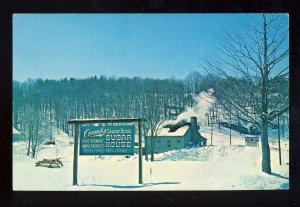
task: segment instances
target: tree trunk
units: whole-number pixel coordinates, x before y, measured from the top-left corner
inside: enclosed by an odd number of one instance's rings
[[[148,150],[149,147],[149,143],[148,145],[149,142],[148,137],[147,139],[145,135],[145,160],[148,161],[148,154],[149,148]]]
[[[29,127],[28,131],[29,129],[28,138],[28,143],[27,156],[31,155],[30,154],[31,145],[32,135],[32,127],[30,123],[28,129]]]
[[[149,160],[148,155],[148,153],[146,149],[145,156],[145,160],[148,161]]]
[[[271,174],[270,155],[270,151],[268,139],[268,123],[267,121],[263,121],[261,129],[262,133],[261,139],[262,149],[262,171],[268,174]]]
[[[281,157],[281,150],[280,135],[280,127],[279,116],[277,117],[278,123],[278,141],[279,155],[279,164],[281,165],[282,162]]]
[[[29,137],[29,140],[27,152],[27,156],[31,155],[30,154],[30,152],[31,144],[30,146],[31,142],[31,139]]]
[[[154,139],[152,135],[151,140],[151,159],[150,157],[151,161],[154,161]]]
[[[35,158],[36,150],[36,146],[34,145],[32,145],[32,158]]]
[[[265,15],[263,15],[264,21],[264,26],[263,24],[264,30],[264,55],[263,53],[264,59],[264,65],[263,70],[261,75],[262,79],[261,91],[262,99],[262,106],[261,104],[262,113],[261,117],[262,121],[261,128],[262,134],[261,138],[262,148],[262,171],[266,173],[271,174],[270,155],[270,151],[268,139],[268,95],[268,73],[267,48],[267,34],[266,27],[267,27],[266,23],[266,19]]]

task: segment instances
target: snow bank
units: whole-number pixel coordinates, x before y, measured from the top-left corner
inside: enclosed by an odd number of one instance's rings
[[[138,184],[138,156],[136,155],[127,158],[123,156],[79,156],[78,165],[78,186],[72,186],[73,166],[73,146],[70,142],[70,138],[66,134],[62,133],[56,135],[56,146],[51,145],[45,146],[38,153],[37,159],[28,158],[25,154],[26,147],[26,143],[13,143],[13,190],[93,190],[97,191],[118,190],[132,191],[130,190],[232,190],[287,189],[289,186],[289,155],[288,140],[283,142],[282,145],[288,144],[286,148],[282,149],[282,165],[279,165],[278,154],[278,148],[276,141],[271,147],[271,164],[273,174],[269,175],[261,172],[261,148],[257,147],[249,148],[244,146],[244,138],[237,133],[232,132],[232,145],[229,145],[229,137],[227,129],[219,129],[215,126],[213,137],[213,146],[197,147],[186,149],[175,150],[155,155],[155,162],[145,161],[143,156],[143,184]],[[51,168],[35,167],[35,162],[44,158],[61,158],[64,165],[62,168]],[[209,128],[203,126],[200,134],[205,135],[209,143],[210,139]]]

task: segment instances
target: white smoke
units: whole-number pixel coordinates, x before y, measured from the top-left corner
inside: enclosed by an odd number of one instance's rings
[[[195,106],[191,107],[187,107],[186,110],[179,115],[176,120],[168,121],[164,124],[176,124],[180,122],[181,121],[185,121],[190,122],[190,120],[192,116],[197,117],[198,121],[205,120],[205,114],[209,112],[209,109],[213,106],[213,102],[214,104],[216,98],[213,96],[214,90],[215,89],[211,88],[206,91],[199,93],[199,95],[195,95],[193,98],[195,102]]]

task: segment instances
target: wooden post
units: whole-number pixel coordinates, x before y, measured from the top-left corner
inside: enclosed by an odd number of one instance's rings
[[[144,137],[145,149],[144,147],[145,152],[144,150],[145,158],[145,160],[148,161],[148,147],[149,149],[148,140],[149,142],[148,138]]]
[[[212,142],[213,132],[213,123],[211,123],[211,144],[212,146]]]
[[[138,138],[139,154],[139,184],[142,184],[143,183],[142,168],[142,144],[141,129],[141,120],[139,120],[138,123],[138,131],[139,129]]]
[[[77,181],[78,163],[78,145],[79,129],[79,125],[77,124],[75,124],[75,129],[74,146],[74,151],[73,168],[73,185],[77,185],[78,184]]]
[[[231,144],[231,135],[232,137],[231,132],[231,127],[230,130],[230,146]]]
[[[230,138],[230,146],[231,144],[231,135],[232,137],[231,132],[231,110],[230,112],[230,119],[229,124]]]

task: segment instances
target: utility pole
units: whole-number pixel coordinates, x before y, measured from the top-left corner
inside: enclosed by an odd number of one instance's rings
[[[231,136],[232,138],[231,131],[231,119],[230,122],[229,126],[230,138],[230,146],[231,144]],[[231,118],[231,115],[230,116]]]
[[[229,125],[230,139],[230,146],[231,144],[231,107],[230,105],[230,109],[229,120]]]
[[[211,122],[211,144],[212,146],[212,142],[213,132],[213,122]]]

